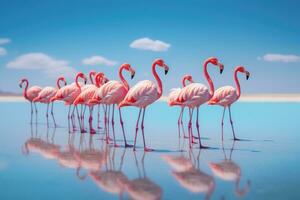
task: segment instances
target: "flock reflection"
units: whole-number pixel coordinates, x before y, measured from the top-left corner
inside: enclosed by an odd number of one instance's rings
[[[66,143],[61,145],[55,142],[55,129],[47,129],[46,134],[38,134],[37,127],[31,127],[31,135],[24,143],[22,147],[22,153],[27,156],[34,153],[40,155],[45,159],[56,160],[60,167],[74,169],[74,174],[81,180],[89,179],[98,187],[103,191],[111,194],[120,199],[149,200],[155,200],[164,199],[163,192],[163,188],[168,188],[168,185],[162,185],[148,177],[146,171],[147,167],[153,167],[150,162],[144,162],[150,153],[129,151],[127,152],[126,148],[116,148],[107,144],[96,135],[89,134],[69,134]],[[243,197],[250,191],[250,180],[246,181],[242,187],[240,183],[242,179],[242,171],[239,165],[233,161],[232,156],[234,149],[235,141],[229,151],[229,156],[226,155],[226,151],[222,143],[222,151],[216,152],[222,152],[224,159],[217,162],[210,161],[208,162],[200,160],[202,151],[198,149],[189,150],[185,152],[163,154],[161,155],[157,153],[162,159],[160,160],[168,165],[170,170],[165,176],[171,176],[175,183],[177,182],[182,189],[194,194],[199,194],[199,198],[207,200],[214,196],[214,199],[225,199],[224,195],[219,197],[214,194],[218,187],[218,181],[233,183],[235,196],[239,198]],[[134,165],[130,169],[136,173],[135,179],[128,175],[124,169],[124,164]],[[160,166],[156,166],[158,171]]]

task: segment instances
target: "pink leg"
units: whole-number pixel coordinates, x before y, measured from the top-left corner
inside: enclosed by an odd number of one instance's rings
[[[209,148],[207,147],[203,145],[202,146],[201,140],[199,126],[199,107],[197,107],[197,115],[196,124],[198,135],[199,143],[199,147],[202,148]]]
[[[82,134],[83,132],[83,131],[80,121],[80,115],[78,109],[78,107],[76,106],[74,106],[76,109],[78,119],[79,125],[81,132]]]
[[[46,117],[47,123],[47,127],[49,127],[49,123],[48,114],[49,108],[49,104],[47,102],[47,106]]]
[[[121,128],[122,128],[123,136],[125,144],[125,148],[129,147],[133,147],[133,145],[129,145],[127,142],[124,128],[124,123],[122,118],[121,109],[120,107],[119,109],[119,113]]]
[[[58,127],[57,126],[54,116],[53,107],[53,103],[52,101],[51,108],[51,114],[53,119],[54,125],[54,127]]]
[[[224,123],[224,117],[226,109],[226,107],[224,107],[223,111],[221,124],[222,132],[222,142],[224,139],[223,127]]]
[[[189,139],[188,137],[189,141],[189,147],[192,148],[192,144],[191,140],[192,136],[191,132],[192,124],[192,117],[193,115],[192,110],[194,109],[189,108],[189,115],[190,119],[188,125],[188,133]]]
[[[38,116],[38,111],[36,105],[36,103],[33,103],[34,105],[36,116],[36,122],[37,124]]]
[[[232,129],[233,136],[235,141],[237,140],[241,140],[236,137],[233,125],[233,121],[231,115],[231,109],[229,105],[228,110],[229,108],[229,113],[230,121]]]
[[[114,147],[119,147],[119,146],[116,142],[115,132],[114,125],[115,124],[114,119],[114,112],[115,104],[113,104],[112,107],[112,120],[111,118],[112,125],[113,137],[114,143]]]
[[[143,139],[144,149],[144,151],[148,152],[149,151],[155,151],[153,149],[146,147],[145,139],[144,132],[144,120],[145,112],[146,108],[144,108],[142,118],[141,126]]]
[[[104,105],[104,125],[105,139],[107,144],[109,144],[109,140],[108,137],[109,139],[107,128],[107,105]]]
[[[98,104],[97,107],[97,118],[98,116],[97,123],[97,128],[100,129],[101,129],[100,124],[100,104]]]
[[[68,125],[69,133],[73,132],[71,130],[71,122],[70,124],[71,116],[71,105],[69,106],[68,115]]]
[[[33,114],[33,109],[32,102],[30,102],[31,108],[31,117],[30,124],[32,124]]]
[[[73,109],[71,114],[71,118],[73,131],[74,133],[76,130],[75,117],[75,106],[73,106]],[[69,106],[72,107],[72,105]]]
[[[182,118],[183,112],[184,107],[181,107],[181,111],[179,116],[178,119],[178,135],[179,139],[181,135],[180,132],[180,126],[182,122]]]
[[[136,145],[137,136],[138,130],[138,126],[141,113],[142,109],[143,108],[140,108],[138,117],[136,125],[136,129],[134,142],[133,151],[137,150],[135,149]]]
[[[96,132],[93,128],[93,106],[91,106],[90,108],[89,106],[90,113],[89,120],[90,132],[91,134],[95,134]]]

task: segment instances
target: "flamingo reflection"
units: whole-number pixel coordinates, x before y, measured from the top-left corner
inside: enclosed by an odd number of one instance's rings
[[[128,181],[125,188],[131,198],[135,200],[158,200],[162,198],[162,194],[163,192],[161,187],[149,179],[146,174],[144,161],[146,153],[144,151],[141,161],[142,170],[140,170],[139,164],[135,152],[133,152],[135,160],[136,167],[139,175],[140,176],[136,179]]]
[[[187,158],[183,155],[177,156],[165,156],[163,157],[166,162],[173,168],[172,174],[182,187],[194,193],[205,193],[205,198],[206,200],[210,199],[211,196],[215,188],[215,182],[213,177],[200,170],[200,149],[197,158],[195,158],[195,157],[192,150],[190,150],[189,153],[189,158]]]
[[[232,146],[230,150],[230,154],[229,158],[226,157],[226,153],[225,151],[223,141],[222,143],[222,147],[224,155],[224,160],[218,163],[210,163],[209,166],[212,171],[214,175],[225,181],[230,181],[235,182],[235,192],[236,196],[241,197],[245,196],[248,192],[250,188],[250,181],[248,180],[245,186],[241,190],[240,186],[240,182],[242,174],[241,173],[241,168],[236,163],[232,161],[232,153],[234,149],[235,142],[234,140]]]
[[[49,139],[49,130],[47,127],[46,139],[44,139],[40,136],[38,135],[37,126],[37,124],[35,128],[35,135],[33,132],[33,128],[31,124],[31,137],[27,140],[25,142],[23,148],[22,147],[23,154],[28,155],[30,151],[31,152],[37,153],[46,159],[57,159],[60,151],[60,146],[54,143],[55,132],[56,130],[54,127],[51,139]]]
[[[122,168],[125,155],[126,151],[126,149],[123,150],[123,153],[120,160],[119,168],[117,170],[115,167],[115,152],[116,148],[113,148],[112,157],[111,154],[111,148],[107,145],[106,144],[106,148],[107,150],[105,152],[107,156],[106,159],[107,157],[105,164],[105,170],[103,171],[97,170],[99,171],[92,171],[91,170],[90,175],[93,181],[102,189],[107,192],[114,194],[118,194],[121,200],[124,192],[124,186],[128,181],[126,175],[122,172]]]

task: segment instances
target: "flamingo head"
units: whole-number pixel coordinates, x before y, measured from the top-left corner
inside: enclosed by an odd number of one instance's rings
[[[208,59],[208,63],[209,62],[214,65],[219,67],[220,69],[220,73],[221,75],[224,69],[224,65],[221,63],[219,61],[216,57],[212,57]]]
[[[250,72],[249,72],[242,66],[238,66],[236,69],[236,71],[243,73],[246,75],[246,80],[248,80],[250,76]]]
[[[87,82],[87,79],[85,75],[81,72],[78,72],[76,76],[76,77],[80,77],[80,78],[84,79],[84,84],[88,83]]]
[[[102,81],[104,76],[104,73],[100,72],[98,73],[97,74],[95,78],[96,84],[99,88],[100,85],[102,85]]]
[[[90,70],[89,77],[91,82],[93,83],[93,76],[96,76],[97,74],[97,72],[93,70],[91,72]],[[95,78],[95,80],[96,80],[96,79]]]
[[[127,63],[123,63],[125,64],[122,64],[121,68],[122,66],[123,68],[131,73],[131,79],[133,79],[135,75],[135,71],[131,66],[131,65]]]
[[[188,80],[190,82],[194,82],[191,75],[188,74],[184,76],[184,79]]]
[[[108,78],[104,76],[103,79],[104,84],[105,83],[109,82],[109,79]]]
[[[169,70],[169,68],[165,63],[163,59],[156,59],[154,62],[155,64],[159,66],[164,68],[165,72],[165,76],[168,72]]]
[[[19,83],[19,87],[22,88],[23,83],[27,81],[24,77],[23,79],[21,79]]]

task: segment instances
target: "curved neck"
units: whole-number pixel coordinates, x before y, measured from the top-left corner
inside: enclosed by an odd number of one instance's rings
[[[89,77],[92,85],[93,83],[94,85],[94,80],[93,79],[94,73],[92,72],[89,73]]]
[[[235,70],[234,75],[234,79],[236,84],[237,94],[238,98],[239,98],[241,94],[240,85],[239,81],[237,76],[238,70]]]
[[[127,82],[124,78],[122,72],[125,67],[126,66],[122,65],[119,70],[118,75],[119,73],[119,77],[123,84],[123,85],[127,91],[129,90],[129,86]]]
[[[188,80],[188,77],[184,76],[186,77],[183,77],[182,82],[182,86],[185,87],[186,85],[186,80]]]
[[[29,85],[29,83],[27,79],[24,80],[24,81],[26,84],[24,91],[23,89],[23,94],[26,99],[28,98],[27,94],[27,90]]]
[[[213,96],[214,92],[214,86],[212,81],[209,75],[207,70],[207,66],[209,62],[209,60],[207,60],[206,62],[205,60],[204,67],[204,75],[209,85],[210,92],[209,90],[209,92],[211,97]]]
[[[161,97],[163,91],[162,90],[162,84],[161,80],[158,75],[155,68],[156,67],[156,63],[154,62],[152,65],[152,72],[157,82],[158,88],[158,96]]]
[[[77,75],[75,81],[76,84],[79,89],[81,90],[81,87],[79,83],[78,82],[78,78],[81,76]]]
[[[58,88],[60,89],[61,88],[60,83],[60,81],[64,81],[64,80],[61,76],[60,78],[58,78],[56,83]],[[65,83],[66,82],[64,82],[64,83]]]

